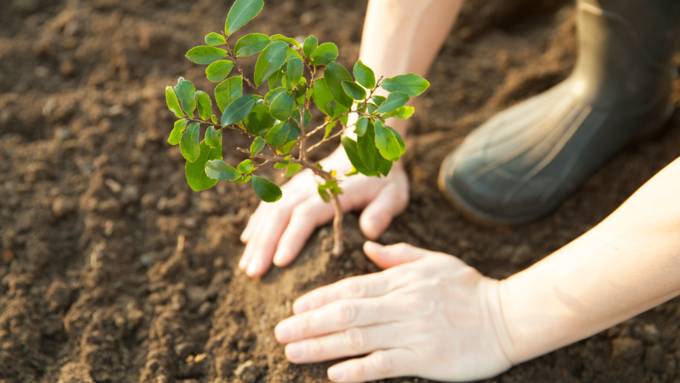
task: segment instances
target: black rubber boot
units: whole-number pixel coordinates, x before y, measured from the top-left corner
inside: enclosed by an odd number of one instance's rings
[[[577,4],[577,29],[579,45],[579,57],[573,73],[560,84],[495,116],[469,135],[459,147],[445,159],[440,170],[439,187],[456,207],[475,222],[490,224],[512,224],[526,222],[551,212],[595,170],[636,137],[661,127],[674,111],[669,99],[674,68],[671,63],[680,11],[680,0],[579,0]]]

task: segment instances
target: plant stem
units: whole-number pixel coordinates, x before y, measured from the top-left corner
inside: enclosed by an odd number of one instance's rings
[[[329,193],[335,210],[335,214],[333,222],[334,234],[334,245],[332,251],[332,255],[336,257],[340,256],[344,252],[343,233],[343,229],[342,225],[343,219],[343,213],[341,205],[338,196],[332,193]]]

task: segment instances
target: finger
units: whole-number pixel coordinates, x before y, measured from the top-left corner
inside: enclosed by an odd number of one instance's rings
[[[261,216],[266,216],[266,212],[272,205],[268,203],[262,202],[251,216],[240,238],[243,243],[246,243],[252,234]],[[305,178],[306,174],[305,173],[301,173],[292,179],[281,187],[283,195],[287,197],[287,201],[282,201],[279,203],[286,203],[290,204],[289,200],[291,196],[297,196],[296,200],[300,200],[300,193],[296,193],[300,186],[301,179]]]
[[[396,348],[382,351],[376,351],[363,358],[349,360],[332,366],[328,371],[328,376],[331,381],[336,382],[361,382],[370,381],[393,377],[414,375],[414,360],[417,360],[417,355],[413,352],[405,348]]]
[[[249,249],[252,253],[248,256],[250,257],[246,271],[246,274],[251,277],[259,277],[265,274],[270,267],[274,253],[280,237],[289,221],[291,209],[285,206],[276,206],[269,210],[267,215],[260,218],[263,222],[257,233],[254,234],[253,243],[248,245],[247,247],[253,246]]]
[[[258,241],[254,240],[261,231],[266,221],[262,219],[258,218],[253,222],[253,231],[249,240],[245,247],[244,252],[239,263],[239,268],[244,271],[246,271],[251,260],[255,246]]]
[[[387,184],[364,210],[360,218],[360,227],[363,233],[370,239],[375,240],[384,232],[391,222],[394,217],[402,212],[406,207],[408,203],[408,191],[399,188],[398,183],[392,182]]]
[[[409,336],[402,323],[391,323],[382,325],[352,328],[341,332],[288,344],[285,348],[285,355],[290,362],[298,364],[305,363],[312,363],[360,355],[364,355],[377,350],[395,347],[399,344],[403,345]]]
[[[294,303],[293,308],[294,313],[298,314],[322,307],[326,305],[342,299],[354,299],[376,297],[384,295],[391,291],[393,288],[391,281],[382,273],[376,273],[367,275],[353,277],[342,280],[327,286],[324,286],[310,292],[297,299]]]
[[[423,258],[437,254],[437,253],[432,252],[403,243],[385,246],[371,241],[366,241],[363,248],[366,255],[378,266],[383,269],[386,269],[403,264],[413,262]]]
[[[337,301],[318,309],[302,313],[286,319],[279,323],[275,329],[275,335],[277,340],[282,343],[288,343],[346,330],[353,327],[368,326],[392,322],[412,316],[413,312],[408,305],[404,305],[390,297],[379,297],[377,298],[349,299]]]
[[[247,243],[249,238],[253,231],[253,228],[257,225],[258,217],[258,213],[267,208],[262,201],[258,207],[255,211],[250,217],[245,228],[240,237],[241,243]]]
[[[332,206],[319,198],[312,197],[294,208],[289,223],[280,239],[274,258],[274,264],[281,267],[285,266],[291,263],[299,253],[316,227],[330,220],[334,215],[334,210]]]

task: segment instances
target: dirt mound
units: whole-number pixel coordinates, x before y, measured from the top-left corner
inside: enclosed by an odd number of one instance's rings
[[[211,89],[200,68],[183,59],[183,54],[210,32],[221,28],[230,2],[163,0],[8,0],[0,2],[0,329],[0,382],[259,382],[324,381],[328,363],[304,366],[289,365],[273,335],[274,324],[291,313],[291,302],[303,292],[348,276],[377,271],[360,250],[363,239],[354,214],[347,217],[348,249],[340,259],[329,258],[330,227],[319,228],[302,255],[290,268],[274,270],[261,280],[249,280],[235,267],[243,247],[237,239],[257,201],[249,186],[221,182],[215,189],[196,194],[185,183],[181,153],[164,142],[174,119],[165,106],[163,88],[183,75],[204,89]],[[528,1],[479,0],[466,2],[464,13],[428,77],[433,85],[420,101],[408,142],[407,163],[412,192],[410,205],[381,238],[382,243],[406,242],[433,250],[454,254],[491,277],[502,278],[525,268],[585,232],[609,214],[652,175],[680,154],[680,120],[675,116],[663,137],[629,148],[604,167],[554,214],[536,223],[512,229],[484,229],[471,225],[450,208],[435,187],[439,163],[470,131],[499,110],[550,87],[568,75],[575,61],[573,6],[565,1]],[[680,345],[678,300],[674,300],[596,336],[512,369],[493,382],[676,382]],[[270,0],[261,16],[239,33],[281,33],[292,36],[314,34],[322,41],[338,42],[343,64],[351,65],[358,55],[366,1]],[[225,141],[238,146],[242,138],[228,134]],[[240,160],[239,154],[228,152],[229,163]],[[398,379],[394,382],[423,382],[419,379]],[[676,82],[676,101],[680,98],[680,82]],[[244,60],[250,72],[255,62]]]

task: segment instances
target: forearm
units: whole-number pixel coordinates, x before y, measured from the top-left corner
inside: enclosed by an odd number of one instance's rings
[[[360,55],[360,59],[375,71],[377,77],[391,77],[406,73],[414,73],[425,76],[449,33],[458,13],[463,0],[370,0],[364,26]],[[395,120],[388,123],[402,134],[406,133],[406,120]]]
[[[618,209],[598,226],[528,269],[500,282],[500,298],[504,320],[515,350],[506,350],[511,360],[515,364],[546,353],[594,334],[664,302],[680,293],[680,160],[676,160],[648,182]]]

